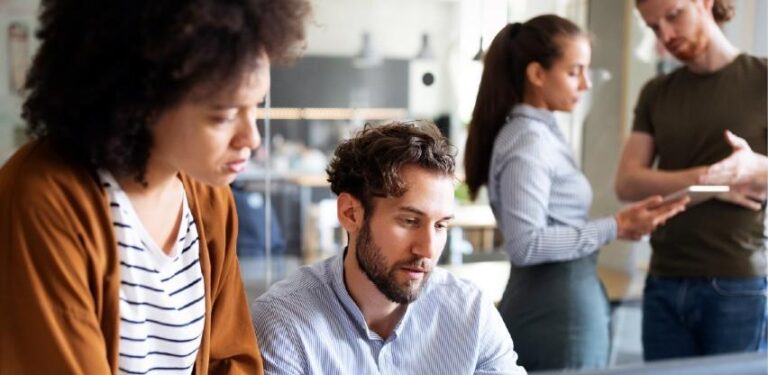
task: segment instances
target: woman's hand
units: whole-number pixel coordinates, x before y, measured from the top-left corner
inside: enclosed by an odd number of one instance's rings
[[[615,216],[617,223],[618,238],[628,240],[638,240],[643,236],[650,233],[660,225],[663,225],[667,220],[685,209],[685,205],[689,202],[689,197],[686,196],[676,200],[664,202],[662,197],[657,195],[630,205],[617,212]]]

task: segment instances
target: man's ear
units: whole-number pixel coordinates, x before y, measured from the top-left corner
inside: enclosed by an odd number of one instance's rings
[[[344,192],[340,194],[337,200],[337,217],[342,227],[350,234],[359,232],[358,231],[362,228],[364,216],[364,209],[361,202],[349,193]]]
[[[526,77],[528,82],[532,85],[536,87],[542,87],[544,84],[545,74],[545,70],[543,66],[538,62],[533,61],[528,64],[526,68]]]

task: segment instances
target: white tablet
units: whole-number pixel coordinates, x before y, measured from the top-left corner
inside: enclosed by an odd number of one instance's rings
[[[666,202],[682,198],[687,195],[690,199],[688,206],[691,206],[705,201],[714,198],[719,194],[729,192],[731,188],[727,185],[693,185],[683,189],[679,190],[664,197],[664,202]]]

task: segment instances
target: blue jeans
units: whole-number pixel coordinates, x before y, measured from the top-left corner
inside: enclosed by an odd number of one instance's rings
[[[768,346],[768,304],[766,296],[768,289],[768,277],[727,278],[678,278],[649,276],[646,280],[643,302],[643,318],[642,337],[645,361],[736,352],[765,351]]]

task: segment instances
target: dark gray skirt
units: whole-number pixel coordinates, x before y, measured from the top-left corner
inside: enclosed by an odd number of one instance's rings
[[[596,273],[597,252],[588,256],[570,261],[544,264],[526,267],[512,267],[509,280],[499,307],[500,312],[514,342],[515,351],[519,354],[519,363],[529,371],[560,369],[602,368],[607,365],[610,347],[610,309],[604,289]]]

